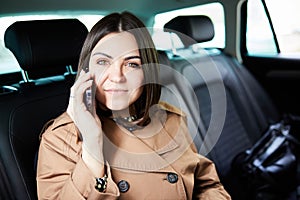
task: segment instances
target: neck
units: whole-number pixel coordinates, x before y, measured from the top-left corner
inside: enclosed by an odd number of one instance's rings
[[[117,110],[112,110],[112,118],[122,118],[127,119],[136,118],[136,116],[132,115],[131,116],[128,108],[127,108],[122,110],[119,110],[115,111]]]

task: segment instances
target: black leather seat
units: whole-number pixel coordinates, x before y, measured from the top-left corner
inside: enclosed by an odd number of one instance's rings
[[[243,192],[236,181],[231,168],[231,163],[235,155],[249,147],[261,136],[271,123],[278,121],[280,115],[268,95],[247,69],[233,58],[217,49],[202,49],[194,44],[211,40],[214,35],[214,28],[211,20],[206,16],[180,16],[173,19],[164,26],[166,32],[173,32],[179,35],[185,47],[184,49],[176,49],[176,54],[169,52],[171,65],[181,73],[191,84],[197,97],[197,101],[201,122],[205,128],[204,131],[200,132],[203,142],[198,148],[200,153],[206,155],[215,162],[219,174],[225,187],[231,194],[234,199],[243,199]]]
[[[63,19],[59,20],[22,21],[12,24],[5,32],[5,46],[12,51],[20,65],[24,81],[14,85],[18,90],[17,92],[9,93],[0,96],[0,159],[1,163],[0,176],[4,180],[1,188],[5,188],[5,191],[0,191],[6,199],[37,199],[36,187],[35,158],[39,143],[39,135],[45,123],[51,119],[56,117],[65,110],[68,102],[69,90],[74,80],[75,73],[73,72],[71,67],[77,68],[80,51],[87,34],[87,28],[78,19]]]

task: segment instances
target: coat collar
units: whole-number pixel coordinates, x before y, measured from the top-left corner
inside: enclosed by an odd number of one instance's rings
[[[184,114],[179,110],[166,104],[160,104],[156,109],[152,110],[152,115],[150,113],[151,123],[144,128],[131,133],[108,118],[103,121],[103,130],[105,134],[104,143],[104,150],[106,158],[113,167],[125,170],[131,170],[144,172],[147,171],[174,171],[171,164],[178,159],[183,154],[190,143],[187,142],[182,131],[187,130],[184,128],[185,122],[183,117],[178,116],[178,114],[184,116]],[[171,109],[174,112],[170,112]]]
[[[152,113],[151,120],[153,121],[149,125],[141,130],[138,130],[132,133],[119,126],[113,121],[109,119],[104,119],[102,126],[105,134],[104,139],[104,150],[105,156],[111,166],[117,168],[125,170],[131,170],[144,172],[147,171],[173,171],[171,165],[186,149],[185,140],[184,134],[180,133],[182,128],[182,124],[185,124],[185,114],[180,110],[164,102],[160,102],[156,108]],[[52,130],[64,125],[71,124],[74,126],[74,134],[80,135],[70,116],[65,112],[53,121]],[[158,124],[158,126],[154,126],[154,124]]]
[[[65,112],[63,113],[55,119],[52,125],[52,131],[61,126],[63,126],[74,122],[72,121],[71,117],[67,114],[69,113]]]
[[[53,121],[52,128],[51,130],[53,130],[61,126],[67,125],[68,124],[73,123],[72,119],[71,118],[67,113],[68,112],[64,112]],[[159,110],[164,110],[171,113],[174,113],[183,117],[186,117],[186,114],[182,111],[176,107],[169,104],[163,101],[160,101],[157,108],[161,109]]]

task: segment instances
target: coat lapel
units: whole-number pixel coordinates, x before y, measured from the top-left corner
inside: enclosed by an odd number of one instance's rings
[[[102,127],[105,133],[104,142],[104,151],[105,157],[108,161],[112,167],[121,169],[126,170],[131,170],[144,172],[147,171],[153,171],[170,170],[168,162],[160,156],[158,152],[154,149],[155,145],[151,146],[146,142],[142,139],[118,126],[113,121],[109,120],[105,120],[105,125]],[[177,148],[176,144],[169,149],[170,150]]]
[[[110,119],[103,119],[103,129],[105,134],[104,143],[104,151],[105,157],[113,168],[114,167],[125,170],[131,170],[144,172],[147,171],[158,171],[162,172],[175,171],[172,167],[172,163],[181,156],[186,149],[184,134],[180,133],[182,125],[179,125],[183,122],[178,123],[178,119],[183,120],[179,117],[169,119],[168,115],[164,116],[156,113],[156,115],[151,118],[152,122],[144,128],[136,131],[132,133],[120,126]]]

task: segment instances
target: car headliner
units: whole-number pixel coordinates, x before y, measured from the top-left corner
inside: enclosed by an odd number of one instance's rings
[[[239,5],[246,0],[107,0],[109,1],[99,0],[41,0],[1,0],[0,12],[0,16],[10,16],[24,14],[31,14],[45,12],[54,13],[52,12],[69,11],[75,12],[77,11],[81,13],[106,15],[112,12],[130,11],[136,15],[148,26],[152,26],[154,21],[154,16],[159,13],[165,12],[177,9],[200,5],[208,3],[219,2],[224,6],[225,20],[226,27],[225,40],[226,43],[223,51],[236,56],[238,55],[237,42],[239,39],[239,27],[236,23],[239,18]]]
[[[134,13],[146,21],[150,20],[155,14],[172,10],[182,8],[194,6],[205,3],[212,2],[217,2],[213,0],[107,0],[109,1],[99,0],[47,0],[49,1],[41,0],[25,0],[27,1],[19,0],[1,0],[0,15],[12,15],[18,13],[46,12],[53,11],[80,11],[97,12],[101,14],[107,14],[111,12],[128,10]],[[236,2],[239,0],[222,0],[219,2],[232,2]]]

